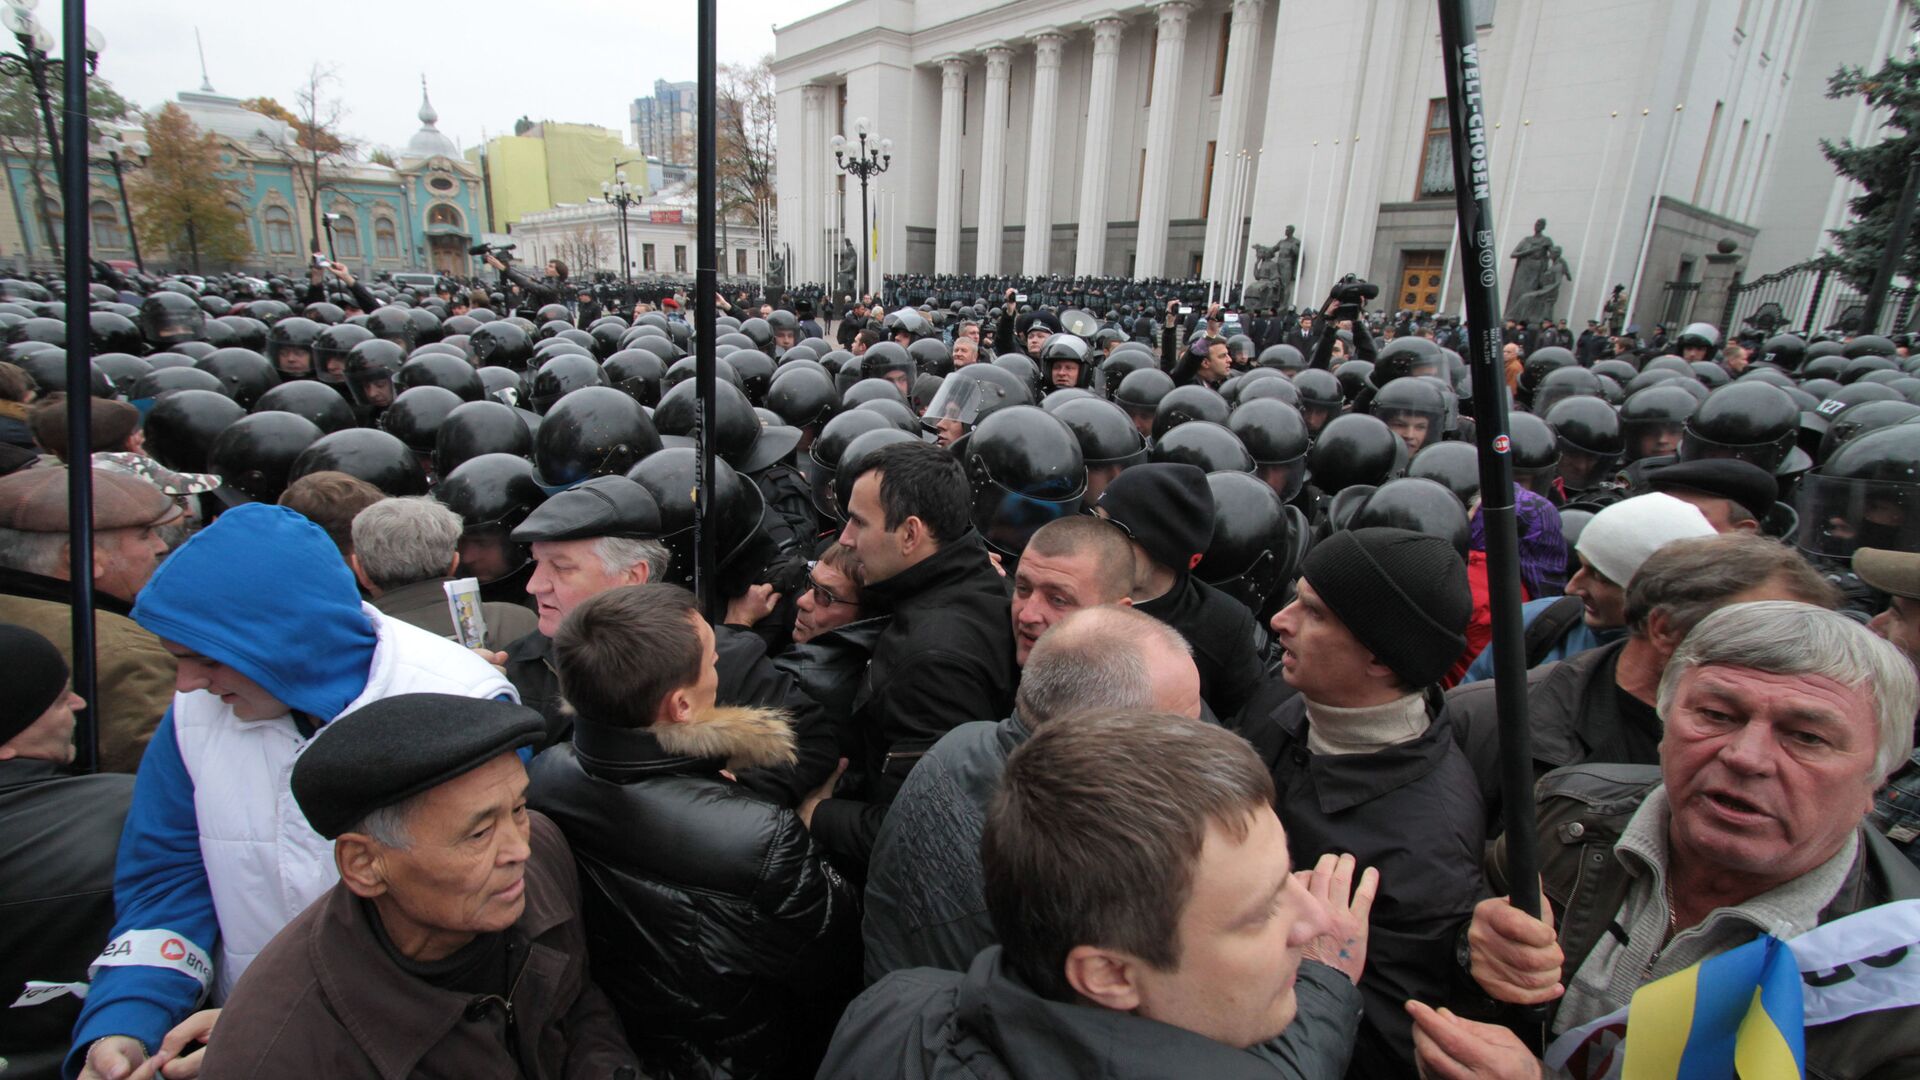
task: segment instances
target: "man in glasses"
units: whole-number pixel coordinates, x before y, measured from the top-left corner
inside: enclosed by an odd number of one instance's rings
[[[864,568],[851,549],[831,542],[816,561],[809,564],[809,582],[798,597],[792,647],[772,657],[773,666],[793,677],[807,696],[818,702],[843,741],[849,736],[853,701],[878,636],[888,619],[863,609]]]

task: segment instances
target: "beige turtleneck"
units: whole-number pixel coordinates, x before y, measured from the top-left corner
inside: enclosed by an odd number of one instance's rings
[[[1369,753],[1414,740],[1426,732],[1431,723],[1423,694],[1416,692],[1380,705],[1348,708],[1307,702],[1306,713],[1309,721],[1308,746],[1312,753],[1334,755]]]

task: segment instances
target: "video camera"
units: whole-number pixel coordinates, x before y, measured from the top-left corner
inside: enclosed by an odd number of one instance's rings
[[[1334,320],[1353,320],[1358,318],[1365,303],[1376,298],[1379,293],[1379,285],[1361,280],[1356,274],[1349,273],[1336,282],[1330,294],[1330,299],[1337,301],[1339,305],[1331,315]]]
[[[489,242],[481,242],[470,247],[469,252],[470,256],[481,257],[492,255],[504,262],[512,262],[512,253],[517,245],[512,243],[499,245]]]

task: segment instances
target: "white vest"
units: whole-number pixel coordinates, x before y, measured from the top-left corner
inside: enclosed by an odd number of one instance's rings
[[[192,782],[202,859],[219,923],[213,1001],[220,1004],[254,958],[279,930],[338,881],[331,843],[313,832],[290,791],[291,767],[306,744],[290,715],[263,721],[241,721],[214,694],[198,691],[174,696],[173,718],[181,759]],[[407,693],[439,693],[478,697],[517,696],[509,682],[468,649],[361,605],[377,636],[368,682],[362,694],[342,710],[341,716],[375,700]]]

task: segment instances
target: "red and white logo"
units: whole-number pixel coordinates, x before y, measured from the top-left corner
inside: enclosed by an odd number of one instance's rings
[[[177,938],[169,938],[160,945],[160,956],[169,961],[180,961],[185,959],[187,954],[185,945]]]
[[[1511,444],[1510,439],[1507,435],[1502,434],[1495,437],[1492,444],[1493,448],[1496,453],[1504,454],[1509,452]]]

